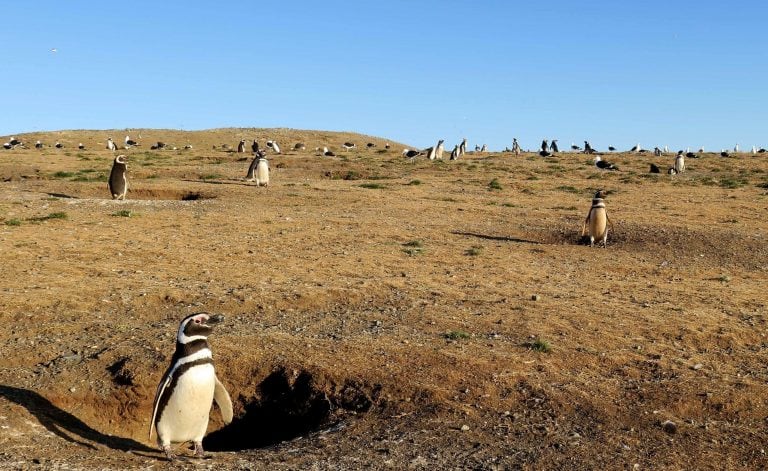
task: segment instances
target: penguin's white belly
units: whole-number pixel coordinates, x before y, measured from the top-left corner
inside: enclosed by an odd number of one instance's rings
[[[590,235],[596,239],[600,240],[604,237],[607,226],[607,222],[606,213],[604,208],[594,208],[591,212],[590,218],[589,231]]]
[[[269,182],[269,172],[267,164],[261,162],[257,164],[256,173],[256,180],[258,185],[267,185]]]
[[[158,435],[162,442],[167,443],[193,441],[201,441],[206,432],[214,395],[215,383],[215,372],[212,364],[205,364],[196,366],[186,371],[180,378],[157,424]]]

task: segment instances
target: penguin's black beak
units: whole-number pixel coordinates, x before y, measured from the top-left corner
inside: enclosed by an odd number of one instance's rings
[[[216,314],[209,317],[207,324],[211,325],[211,326],[219,324],[223,322],[225,318],[226,317],[220,314]]]

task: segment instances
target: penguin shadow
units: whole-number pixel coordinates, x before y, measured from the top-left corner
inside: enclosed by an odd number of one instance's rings
[[[104,434],[92,428],[73,415],[53,405],[48,399],[33,391],[0,384],[0,396],[25,408],[38,419],[40,423],[50,432],[67,441],[95,450],[98,449],[91,442],[97,443],[112,449],[127,452],[136,452],[153,453],[157,451],[131,439]],[[137,453],[142,456],[153,457],[156,455],[145,455]]]
[[[476,233],[468,232],[456,231],[452,231],[451,234],[472,237],[478,238],[486,240],[490,240],[508,242],[522,243],[535,244],[541,244],[541,242],[537,241],[504,236],[496,236]]]

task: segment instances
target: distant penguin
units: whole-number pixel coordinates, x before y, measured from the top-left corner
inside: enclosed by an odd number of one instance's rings
[[[386,150],[390,149],[391,145],[387,142],[386,144],[385,142],[385,149],[388,149]]]
[[[460,145],[459,146],[459,156],[463,156],[467,151],[466,146],[467,148],[467,138],[463,138],[463,139]]]
[[[43,147],[43,145],[40,140],[37,140],[35,144],[35,148],[38,149],[42,149]]]
[[[674,168],[676,173],[679,174],[684,172],[685,170],[685,157],[682,152],[681,150],[677,155],[674,164]]]
[[[667,145],[665,145],[663,149],[663,153],[669,153],[669,149]]]
[[[606,161],[603,161],[601,157],[598,155],[594,157],[594,162],[596,167],[602,170],[613,170],[611,171],[618,170],[618,169],[615,165]]]
[[[739,144],[737,143],[734,147],[733,151],[736,153],[739,153]]]
[[[407,158],[414,158],[419,155],[421,154],[421,152],[416,150],[406,149],[404,149],[402,153],[403,156]]]
[[[129,139],[131,138],[127,135],[126,134],[125,141],[125,147],[128,148],[132,147],[133,146],[138,146],[138,144],[136,141]]]
[[[197,457],[203,457],[204,452],[202,442],[208,426],[210,412],[214,401],[218,406],[225,424],[231,423],[233,416],[232,402],[228,392],[217,376],[214,368],[211,351],[207,341],[214,325],[221,322],[223,316],[210,316],[205,313],[197,313],[186,317],[180,323],[176,338],[176,348],[169,366],[158,385],[154,401],[149,433],[151,439],[153,428],[157,433],[158,444],[169,459],[174,460],[171,444],[191,441],[194,446],[194,452]]]
[[[650,165],[650,173],[660,173],[660,168],[656,165],[652,163]]]
[[[354,143],[350,142],[346,142],[342,144],[342,148],[345,150],[349,150],[357,148],[356,147],[356,145]]]
[[[751,151],[752,154],[755,155],[757,154],[757,150],[756,146],[753,145]]]
[[[108,138],[106,146],[107,150],[113,151],[113,152],[117,150],[117,147],[111,137],[109,138]]]
[[[5,142],[3,145],[3,148],[7,150],[9,150],[13,148],[13,147],[9,142]]]
[[[616,151],[616,148],[614,146],[610,146],[609,145],[608,150],[612,152],[615,151]]]
[[[274,141],[268,140],[266,143],[267,147],[271,148],[275,153],[279,154],[281,153],[280,150],[279,146],[276,141]]]
[[[251,145],[252,152],[254,153],[258,153],[259,151],[259,145],[256,139],[254,139]]]
[[[574,151],[578,150],[582,150],[582,148],[576,145],[572,142],[571,146],[571,150],[575,150]]]
[[[546,150],[540,150],[538,154],[542,157],[548,157],[552,155],[551,153]]]
[[[79,143],[78,145],[78,149],[81,150],[85,150],[85,147],[83,143]]]
[[[639,152],[641,150],[640,145],[639,143],[631,149],[630,150],[629,152]]]
[[[560,152],[557,144],[557,139],[553,139],[550,144],[550,151],[554,153]]]
[[[238,144],[237,151],[237,153],[245,153],[246,151],[245,147],[246,143],[246,141],[244,140],[240,140]]]
[[[54,146],[55,148],[59,149],[63,148],[63,145],[58,141],[57,140]]]
[[[659,147],[655,147],[654,150],[654,156],[658,156],[657,157],[662,155],[661,149]]]
[[[541,144],[541,150],[545,152],[548,150],[548,142],[547,140],[543,140]]]
[[[439,140],[436,147],[435,152],[435,158],[441,160],[443,159],[444,149],[444,140]]]
[[[124,200],[128,189],[127,174],[126,155],[118,155],[114,160],[110,175],[108,184],[111,195],[113,199]]]
[[[450,160],[457,160],[459,156],[459,145],[457,144],[451,152],[450,156]]]
[[[306,145],[303,143],[296,143],[293,148],[294,151],[301,151],[306,150]]]
[[[22,142],[14,137],[11,137],[9,141],[9,144],[14,147],[23,145],[22,144]]]
[[[595,194],[592,200],[592,205],[583,225],[581,236],[589,235],[590,243],[590,247],[594,246],[595,240],[602,241],[604,247],[607,247],[608,223],[613,230],[613,225],[607,215],[606,207],[604,201],[605,194],[602,190],[598,190]]]
[[[331,151],[326,147],[323,147],[323,155],[326,156],[331,157],[335,156],[335,153]]]
[[[487,145],[485,144],[483,144],[480,150],[480,152],[487,152]]]
[[[724,149],[722,151],[721,149],[720,155],[721,157],[725,157],[725,158],[729,157],[729,153]]]
[[[592,154],[595,152],[591,145],[588,141],[585,140],[584,143],[584,148],[583,152],[587,154]]]
[[[479,145],[475,145],[474,150],[475,152],[479,152],[481,151],[481,147]]]
[[[428,159],[431,160],[435,160],[436,157],[435,146],[431,147],[426,150]]]
[[[263,151],[256,152],[256,154],[248,170],[246,178],[247,181],[256,181],[257,186],[268,186],[269,182],[269,169],[268,162]]]
[[[366,145],[366,147],[371,148],[375,148],[376,146],[376,144],[371,142],[368,142]]]
[[[670,175],[676,175],[678,173],[675,168],[676,167],[670,167],[667,172]]]

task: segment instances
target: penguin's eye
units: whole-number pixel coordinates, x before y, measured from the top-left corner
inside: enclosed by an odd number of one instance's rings
[[[199,319],[195,319],[194,322],[198,324],[201,322]]]

